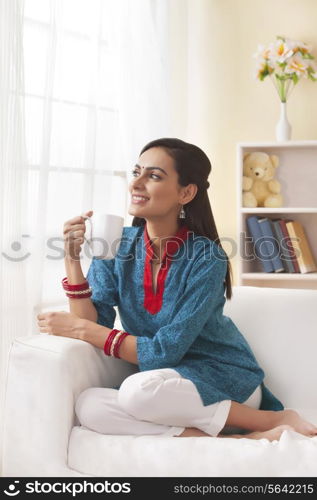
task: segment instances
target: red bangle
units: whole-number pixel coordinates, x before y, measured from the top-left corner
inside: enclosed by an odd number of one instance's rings
[[[116,358],[120,358],[119,353],[120,346],[123,341],[129,334],[126,332],[122,332],[115,346],[114,351],[114,355]]]
[[[114,338],[119,331],[118,329],[112,329],[109,333],[106,339],[104,346],[104,353],[109,356],[110,356],[110,349]]]
[[[92,296],[92,291],[87,291],[87,293],[79,294],[80,295],[74,294],[72,294],[66,293],[66,296],[71,299],[79,299],[88,298]]]
[[[110,347],[113,339],[115,335],[116,334],[114,330],[111,330],[108,335],[105,341],[104,348],[104,352],[106,355],[110,355]]]
[[[79,291],[86,290],[88,287],[89,289],[89,284],[87,280],[80,284],[72,285],[68,284],[68,280],[66,276],[62,281],[62,285],[64,289],[64,290],[71,291]]]

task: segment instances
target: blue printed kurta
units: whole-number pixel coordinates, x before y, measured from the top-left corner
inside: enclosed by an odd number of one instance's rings
[[[173,368],[182,376],[191,380],[195,385],[205,406],[227,399],[242,403],[251,395],[258,385],[262,384],[262,400],[261,409],[280,410],[284,407],[263,384],[264,373],[258,364],[246,340],[231,319],[222,313],[225,302],[224,286],[227,264],[224,251],[213,241],[197,235],[183,227],[168,244],[166,258],[158,277],[156,295],[153,291],[150,270],[150,260],[153,253],[145,226],[139,227],[125,227],[118,252],[114,259],[104,260],[93,258],[87,276],[88,281],[93,290],[91,298],[98,313],[97,323],[113,329],[115,317],[114,306],[118,307],[121,323],[124,330],[137,337],[137,358],[140,371],[164,368]]]

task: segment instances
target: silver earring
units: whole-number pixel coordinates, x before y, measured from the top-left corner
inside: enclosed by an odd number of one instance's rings
[[[179,214],[179,218],[181,219],[185,219],[186,218],[186,214],[184,209],[183,207],[183,205]]]

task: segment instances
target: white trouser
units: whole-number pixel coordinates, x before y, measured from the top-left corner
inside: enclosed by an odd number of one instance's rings
[[[102,434],[137,435],[159,435],[176,436],[181,434],[186,427],[195,427],[212,436],[217,436],[224,427],[230,410],[231,401],[227,400],[204,406],[195,385],[188,379],[183,378],[174,369],[166,368],[135,373],[124,380],[119,390],[108,388],[89,388],[82,392],[76,402],[75,411],[81,425]],[[244,404],[256,409],[260,407],[262,393],[260,385]],[[223,432],[237,432],[237,429],[226,427]]]

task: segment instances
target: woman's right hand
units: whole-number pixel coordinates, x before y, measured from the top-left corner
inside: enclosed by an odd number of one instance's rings
[[[81,215],[69,220],[64,223],[63,232],[64,241],[65,257],[69,259],[78,261],[81,247],[84,242],[84,236],[86,229],[85,220],[93,215],[93,211],[91,210]]]

